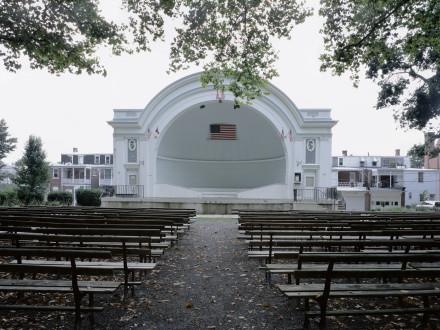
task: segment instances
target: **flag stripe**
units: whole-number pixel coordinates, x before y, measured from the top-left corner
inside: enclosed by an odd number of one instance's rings
[[[236,140],[236,125],[220,124],[212,124],[214,125],[210,125],[210,133],[211,131],[210,138],[212,140]]]

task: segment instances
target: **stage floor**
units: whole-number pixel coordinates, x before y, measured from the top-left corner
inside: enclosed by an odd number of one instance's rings
[[[311,201],[293,202],[292,200],[270,199],[257,199],[215,198],[129,198],[103,197],[101,207],[154,208],[184,208],[195,209],[198,214],[232,214],[236,210],[246,209],[263,210],[321,210],[332,210],[334,205],[326,203],[319,203]]]

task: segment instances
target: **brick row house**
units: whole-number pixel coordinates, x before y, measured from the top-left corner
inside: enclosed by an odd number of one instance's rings
[[[60,163],[51,166],[51,171],[52,175],[50,187],[50,191],[68,191],[74,194],[76,189],[85,188],[89,189],[100,188],[104,186],[113,185],[113,180],[114,176],[113,171],[113,154],[79,154],[75,152],[71,154],[62,154]]]

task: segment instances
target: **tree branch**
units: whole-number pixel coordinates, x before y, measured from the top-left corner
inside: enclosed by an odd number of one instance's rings
[[[424,83],[432,87],[433,86],[431,82],[423,76],[414,71],[415,70],[411,67],[409,72],[408,73],[410,76],[421,79]]]
[[[410,0],[401,0],[396,6],[396,7],[387,14],[374,23],[374,24],[368,33],[361,39],[357,42],[352,44],[349,44],[341,48],[344,50],[347,50],[351,48],[355,48],[360,46],[366,40],[379,28],[382,23],[390,17],[396,12],[404,5],[412,1]]]

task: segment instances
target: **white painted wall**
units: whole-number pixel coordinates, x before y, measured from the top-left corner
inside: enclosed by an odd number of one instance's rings
[[[403,176],[403,184],[405,187],[405,199],[406,205],[416,204],[420,202],[420,195],[426,190],[429,194],[433,194],[436,196],[432,200],[439,200],[439,173],[437,170],[421,169],[409,169],[404,171]],[[418,182],[419,172],[423,172],[423,182]]]
[[[371,202],[370,209],[374,209],[379,207],[383,209],[390,209],[394,207],[401,207],[401,197],[402,191],[398,189],[389,189],[386,188],[382,189],[370,189],[371,198]],[[386,202],[384,206],[381,206],[382,202]]]
[[[259,199],[285,199],[285,197],[286,185],[276,184],[272,185],[249,190],[247,190],[243,192],[239,192],[238,194],[238,198]]]
[[[366,191],[354,190],[342,190],[342,194],[344,199],[346,203],[346,210],[349,211],[365,211],[365,197]]]

